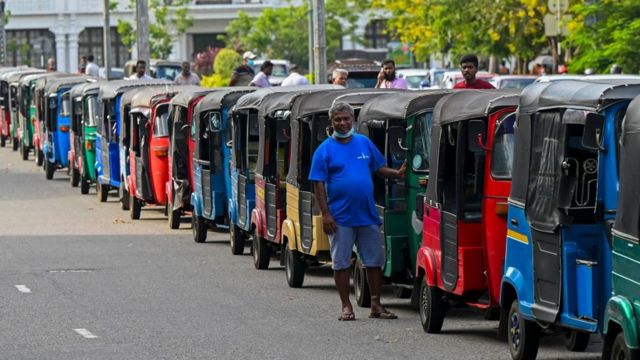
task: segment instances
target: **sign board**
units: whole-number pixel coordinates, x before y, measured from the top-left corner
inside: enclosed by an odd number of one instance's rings
[[[561,19],[559,24],[557,15],[551,14],[546,14],[544,17],[545,32],[545,36],[550,37],[561,35],[565,37],[568,33],[568,24],[572,19],[572,15],[562,15]]]
[[[548,0],[548,6],[549,12],[555,14],[559,11],[560,13],[564,13],[568,11],[569,9],[569,0]]]

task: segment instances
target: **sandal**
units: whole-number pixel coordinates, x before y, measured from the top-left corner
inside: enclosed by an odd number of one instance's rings
[[[388,319],[388,320],[393,319],[397,319],[398,317],[394,313],[384,310],[386,311],[380,312],[371,312],[369,316],[369,318]]]
[[[337,319],[340,321],[352,321],[356,320],[354,312],[343,312],[341,316]]]

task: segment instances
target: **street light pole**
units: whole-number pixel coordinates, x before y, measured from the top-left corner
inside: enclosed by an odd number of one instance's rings
[[[313,46],[314,38],[314,15],[313,17],[314,10],[313,5],[313,0],[308,0],[308,72],[311,74],[315,74],[314,65],[314,50],[313,52],[314,44]]]
[[[142,60],[146,62],[148,67],[150,58],[149,37],[149,33],[148,29],[149,25],[148,2],[147,0],[136,0],[136,12],[137,24],[136,28],[137,32],[137,48],[138,60]]]
[[[110,25],[110,15],[109,0],[103,0],[103,18],[104,22],[103,27],[103,35],[104,51],[103,49],[104,58],[105,76],[107,80],[111,80],[111,48]]]
[[[313,7],[314,29],[314,78],[316,84],[323,84],[327,83],[326,72],[326,43],[325,20],[324,0],[313,0],[314,5]]]
[[[0,65],[6,65],[6,41],[5,20],[5,0],[0,0]]]

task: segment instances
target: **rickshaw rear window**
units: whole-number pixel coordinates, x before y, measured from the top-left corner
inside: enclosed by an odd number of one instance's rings
[[[60,116],[68,117],[71,113],[71,101],[69,93],[68,92],[64,94],[63,93],[61,100],[60,112]]]
[[[418,116],[413,127],[413,147],[411,155],[411,159],[412,169],[417,172],[428,172],[430,167],[429,156],[431,145],[432,112],[428,112]]]
[[[154,124],[153,129],[153,133],[155,137],[167,137],[169,134],[168,124],[169,110],[169,105],[160,105],[156,110]]]
[[[500,122],[497,127],[495,134],[492,153],[491,168],[492,176],[497,179],[504,180],[509,180],[512,176],[512,172],[514,152],[514,127],[517,114],[513,113],[504,117]]]
[[[85,98],[86,110],[86,116],[84,120],[86,126],[97,126],[100,116],[99,107],[99,103],[97,95],[93,95]]]

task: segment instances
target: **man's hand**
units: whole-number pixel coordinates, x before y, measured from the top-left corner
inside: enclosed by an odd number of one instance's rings
[[[378,82],[382,82],[384,79],[384,74],[383,70],[380,70],[377,76],[377,80]]]
[[[323,225],[323,229],[326,234],[331,235],[335,233],[337,229],[337,225],[334,219],[331,214],[327,213],[327,214],[322,215]]]
[[[397,171],[398,173],[398,178],[403,179],[405,178],[406,172],[406,159],[401,166]]]

